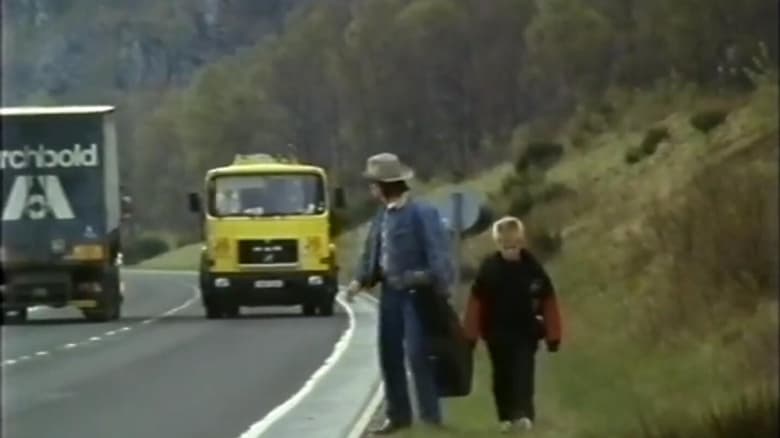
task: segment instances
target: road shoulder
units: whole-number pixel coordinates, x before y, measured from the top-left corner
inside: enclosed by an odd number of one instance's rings
[[[255,438],[261,436],[265,438],[302,436],[316,438],[349,437],[361,421],[366,410],[374,399],[380,384],[380,378],[376,347],[376,330],[378,317],[375,299],[360,295],[349,307],[351,324],[341,341],[345,342],[343,347],[336,346],[333,353],[297,394],[250,428],[240,438]]]

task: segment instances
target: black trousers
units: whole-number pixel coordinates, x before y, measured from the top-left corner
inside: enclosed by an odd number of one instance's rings
[[[534,393],[535,365],[535,355],[537,348],[537,343],[504,336],[491,336],[486,342],[492,367],[492,387],[497,414],[499,421],[513,421],[523,417],[535,420],[535,410],[533,401]]]

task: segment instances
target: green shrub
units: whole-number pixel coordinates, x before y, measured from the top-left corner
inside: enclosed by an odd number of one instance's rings
[[[670,135],[668,129],[664,127],[656,127],[647,131],[640,146],[641,152],[646,156],[654,154],[661,142],[669,139]]]
[[[536,172],[530,169],[524,171],[513,173],[504,178],[502,182],[500,193],[504,195],[511,195],[521,189],[528,190],[532,187],[538,186],[544,182],[545,177],[542,172]]]
[[[546,260],[558,254],[562,248],[563,244],[563,237],[560,230],[541,227],[531,227],[528,231],[528,236],[529,246],[534,253],[536,255],[542,260]]]
[[[533,198],[538,202],[550,202],[577,194],[575,191],[564,184],[559,182],[551,182],[541,186]]]
[[[640,148],[633,147],[628,150],[625,155],[625,162],[628,164],[634,164],[640,162],[644,158],[644,154]]]
[[[522,187],[522,179],[520,175],[516,174],[511,174],[504,178],[501,184],[500,193],[503,195],[510,195],[518,187]]]
[[[577,131],[571,135],[569,139],[572,147],[577,148],[581,148],[587,145],[590,140],[590,136],[586,133],[581,131]]]
[[[515,216],[522,217],[531,212],[535,202],[533,197],[529,190],[525,189],[520,189],[514,193],[510,194],[510,198],[507,213]]]
[[[153,235],[145,235],[124,243],[123,248],[123,258],[127,264],[134,264],[144,260],[149,259],[164,253],[171,249],[169,244],[164,238]]]
[[[529,143],[523,152],[515,162],[515,168],[516,172],[520,173],[528,171],[532,167],[536,167],[540,169],[547,169],[555,165],[562,158],[564,151],[564,146],[559,143],[542,141]]]
[[[728,115],[728,111],[717,109],[712,109],[710,110],[705,110],[695,114],[691,117],[690,122],[693,127],[704,134],[709,134],[714,129],[723,123]]]
[[[642,144],[640,148],[641,152],[643,155],[643,157],[647,157],[652,155],[656,152],[658,148],[658,144],[656,143],[649,143],[645,144]]]

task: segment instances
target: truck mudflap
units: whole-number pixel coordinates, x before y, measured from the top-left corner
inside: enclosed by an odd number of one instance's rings
[[[118,269],[113,267],[92,269],[86,271],[76,272],[63,271],[59,272],[33,271],[20,273],[15,273],[0,286],[1,306],[4,317],[12,314],[16,316],[4,320],[24,321],[27,317],[27,309],[34,307],[50,307],[55,308],[74,307],[80,310],[85,318],[92,321],[106,321],[118,319],[123,299]]]

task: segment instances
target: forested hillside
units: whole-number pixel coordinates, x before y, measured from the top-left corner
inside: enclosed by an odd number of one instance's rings
[[[138,125],[136,189],[153,197],[160,208],[148,211],[147,221],[176,223],[178,217],[169,211],[198,180],[207,167],[228,161],[238,151],[296,152],[301,158],[332,167],[348,185],[368,154],[383,150],[395,151],[417,167],[422,177],[454,177],[512,157],[512,135],[543,139],[554,134],[558,123],[580,106],[610,112],[601,99],[610,88],[649,88],[658,80],[672,77],[714,88],[750,87],[742,73],[764,49],[772,60],[777,60],[776,1],[750,0],[736,9],[726,0],[659,0],[655,1],[595,0],[553,0],[538,2],[526,0],[370,0],[356,1],[330,0],[317,2],[308,13],[297,16],[282,35],[206,69],[186,92],[169,95],[164,106]],[[515,129],[534,120],[531,131]]]
[[[723,92],[744,91],[752,86],[743,68],[756,69],[755,58],[777,61],[777,1],[747,0],[736,4],[725,0],[322,0],[310,2],[283,27],[281,17],[298,1],[250,1],[200,2],[118,1],[91,11],[87,1],[17,1],[8,2],[4,15],[27,13],[20,29],[3,30],[16,36],[8,43],[15,68],[7,75],[27,93],[28,101],[116,100],[123,105],[123,146],[128,153],[128,179],[135,195],[145,201],[137,219],[150,228],[174,228],[184,220],[183,195],[197,186],[204,169],[228,161],[237,151],[293,152],[305,160],[329,166],[349,187],[367,155],[382,150],[393,150],[417,167],[422,178],[457,178],[511,157],[526,141],[555,138],[561,123],[575,113],[597,115],[583,119],[591,129],[614,110],[605,97],[618,90],[649,90],[659,81],[676,81]],[[576,147],[582,138],[557,138],[568,147]],[[191,84],[183,79],[202,65]],[[49,14],[32,14],[44,5]]]

